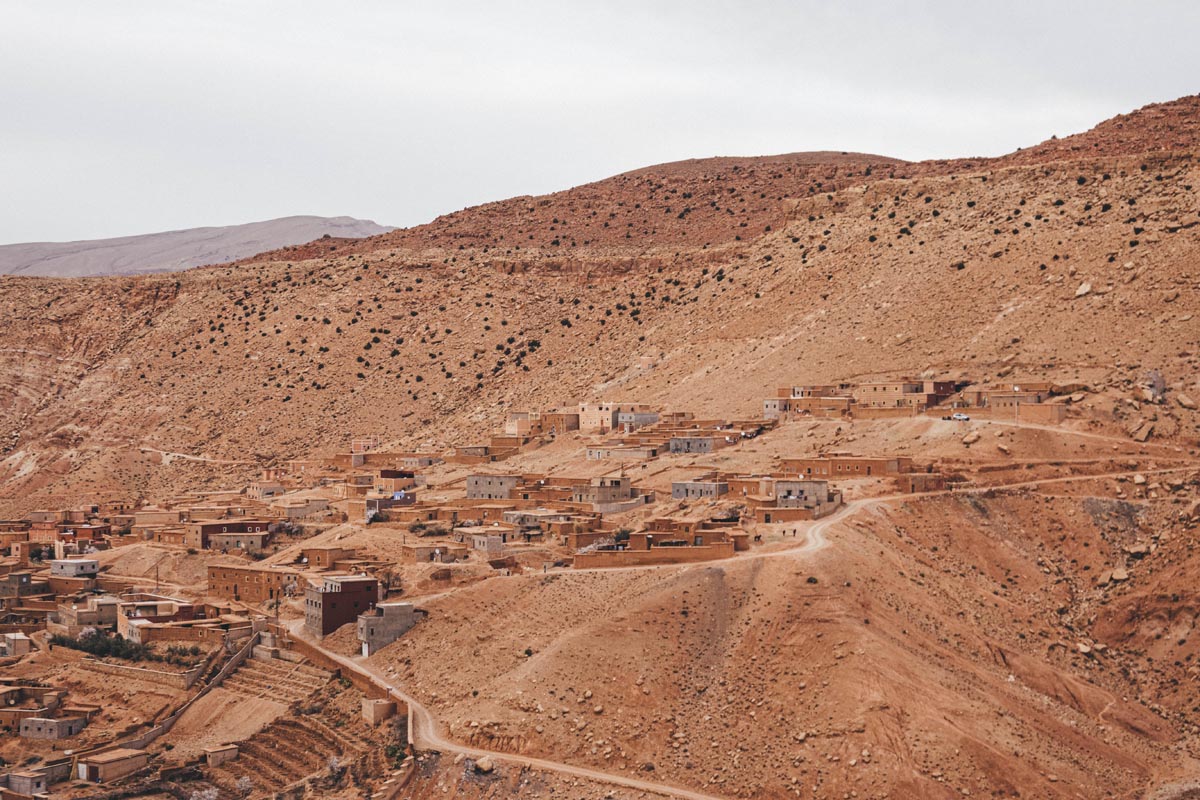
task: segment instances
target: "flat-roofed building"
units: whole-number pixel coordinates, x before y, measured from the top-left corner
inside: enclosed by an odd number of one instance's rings
[[[380,602],[372,609],[359,615],[357,619],[357,631],[363,657],[371,656],[381,648],[393,642],[414,626],[417,620],[417,612],[412,602]]]
[[[95,578],[99,573],[99,563],[98,559],[82,558],[66,558],[50,560],[50,573],[52,577],[67,577],[71,578],[84,577]]]
[[[466,495],[468,499],[508,499],[521,480],[521,475],[493,475],[479,474],[468,476],[466,486]]]
[[[270,521],[262,518],[248,518],[211,519],[193,521],[185,525],[184,541],[187,546],[199,549],[210,549],[210,540],[213,535],[226,534],[265,533],[269,531]]]
[[[77,761],[77,779],[94,783],[107,783],[134,773],[148,765],[149,755],[145,750],[118,748],[84,756]]]
[[[356,620],[359,615],[373,608],[380,598],[380,584],[375,578],[356,575],[327,576],[319,585],[308,587],[305,592],[305,629],[322,638],[343,625]]]
[[[727,481],[721,480],[698,479],[690,481],[678,481],[672,483],[672,499],[694,499],[715,498],[728,493],[729,487]]]
[[[268,602],[278,598],[294,596],[300,591],[298,583],[299,573],[294,570],[275,567],[251,565],[242,566],[208,565],[208,593],[217,597],[252,604]]]

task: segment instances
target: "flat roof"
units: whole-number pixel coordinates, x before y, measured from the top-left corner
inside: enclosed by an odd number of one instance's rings
[[[116,748],[116,749],[84,757],[82,761],[93,763],[109,763],[135,757],[142,755],[147,755],[147,751],[125,748]]]

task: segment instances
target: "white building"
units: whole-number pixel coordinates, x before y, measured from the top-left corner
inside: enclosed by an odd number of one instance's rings
[[[93,578],[97,576],[99,571],[99,563],[97,559],[76,558],[50,560],[51,577],[84,577]]]

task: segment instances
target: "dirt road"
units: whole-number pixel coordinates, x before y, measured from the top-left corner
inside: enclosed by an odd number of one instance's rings
[[[305,634],[302,618],[285,623],[289,631],[295,637],[304,639],[328,657],[346,668],[367,678],[385,689],[396,698],[409,705],[412,723],[410,734],[414,747],[420,750],[434,750],[445,753],[458,753],[476,759],[486,756],[498,762],[538,769],[656,794],[688,800],[724,800],[719,796],[555,761],[465,746],[446,738],[440,725],[426,707],[413,697],[390,683],[388,678],[376,668],[358,658],[353,659],[327,649]]]
[[[472,758],[489,757],[496,761],[548,771],[687,800],[719,800],[719,796],[555,761],[475,748],[459,744],[447,738],[441,725],[427,708],[412,696],[392,684],[387,676],[360,658],[353,659],[327,649],[304,633],[302,618],[285,623],[292,635],[304,639],[334,661],[374,682],[408,705],[412,713],[412,741],[416,748],[451,753],[459,753]],[[729,560],[796,558],[825,549],[831,544],[825,534],[829,529],[864,509],[896,502],[934,497],[981,493],[1007,489],[1034,488],[1044,485],[1092,480],[1134,475],[1135,470],[1094,475],[1047,478],[996,486],[911,494],[900,494],[853,500],[830,516],[814,522],[805,530],[805,543],[791,548],[738,555]],[[619,570],[692,569],[710,567],[715,561],[685,566],[661,565],[615,568]],[[1197,469],[1193,466],[1141,471],[1142,475],[1163,474]]]

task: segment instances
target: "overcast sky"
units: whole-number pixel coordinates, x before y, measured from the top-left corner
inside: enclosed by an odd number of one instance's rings
[[[0,5],[0,243],[96,238],[304,214],[349,215],[405,227],[478,202],[562,189],[637,167],[684,158],[820,150],[864,151],[911,159],[999,154],[1085,129],[1112,115],[1200,90],[1200,2],[824,2],[440,2],[57,2],[13,0]]]

